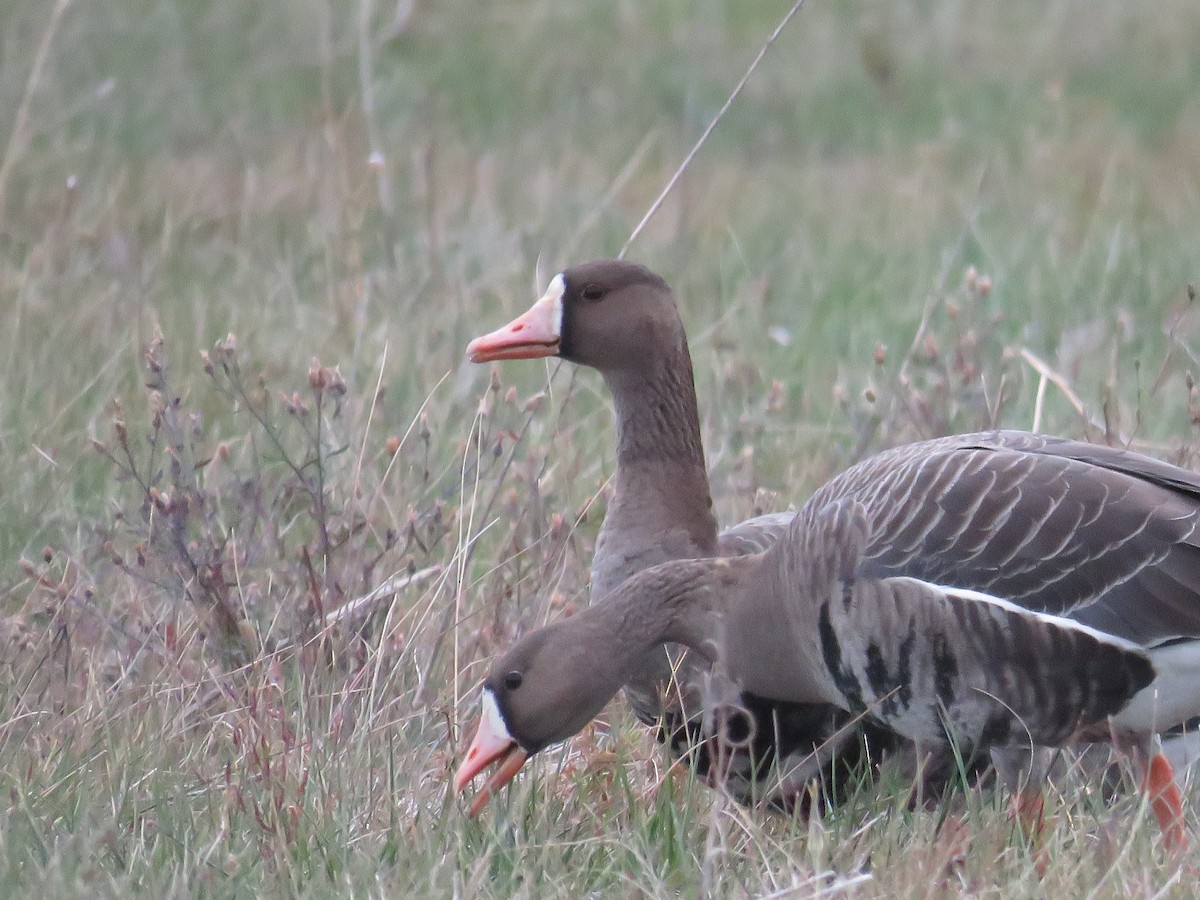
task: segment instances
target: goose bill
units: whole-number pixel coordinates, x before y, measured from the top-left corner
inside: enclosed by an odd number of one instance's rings
[[[515,777],[526,761],[528,754],[509,733],[490,690],[485,690],[482,702],[482,712],[476,733],[462,765],[455,776],[454,787],[455,793],[461,793],[472,780],[494,762],[500,762],[472,802],[469,812],[469,816],[475,816],[496,792]]]
[[[467,356],[473,363],[512,359],[528,359],[558,355],[561,333],[564,283],[560,274],[552,280],[545,294],[527,311],[503,327],[471,341],[467,348]]]

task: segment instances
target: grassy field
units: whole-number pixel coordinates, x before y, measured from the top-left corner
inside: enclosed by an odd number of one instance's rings
[[[0,896],[917,896],[1193,896],[1196,877],[1165,860],[1152,818],[1128,792],[1106,802],[1098,785],[1072,772],[1050,794],[1045,877],[991,793],[965,794],[940,811],[906,811],[906,784],[866,785],[843,807],[806,821],[740,808],[675,771],[621,705],[561,753],[549,754],[475,822],[447,791],[485,659],[528,626],[586,602],[586,577],[613,464],[610,411],[598,376],[531,362],[473,368],[462,357],[469,338],[509,320],[562,265],[618,250],[790,4],[469,2],[286,3],[10,0],[0,14],[0,317],[8,337],[0,362],[0,842]],[[905,440],[999,424],[1130,443],[1184,464],[1198,463],[1200,315],[1186,292],[1200,272],[1200,7],[1191,0],[870,4],[808,1],[630,252],[675,285],[692,340],[708,455],[721,522],[799,503],[823,480],[864,454]]]

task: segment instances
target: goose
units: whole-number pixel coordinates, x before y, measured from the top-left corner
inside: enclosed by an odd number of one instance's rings
[[[849,468],[810,496],[780,539],[760,554],[668,561],[629,577],[602,602],[527,635],[495,660],[483,685],[480,724],[453,783],[459,793],[493,762],[499,765],[471,806],[474,815],[531,755],[578,732],[638,671],[647,655],[673,641],[708,660],[718,696],[727,688],[782,702],[824,703],[871,720],[924,748],[962,753],[1113,740],[1141,771],[1141,781],[1169,848],[1187,846],[1181,795],[1156,735],[1200,715],[1200,476],[1135,452],[1025,432],[999,431],[930,440],[885,451]]]
[[[665,280],[639,264],[603,258],[575,266],[555,276],[541,300],[510,323],[469,343],[466,356],[477,363],[555,356],[600,371],[610,391],[616,414],[617,440],[614,488],[593,556],[590,584],[591,602],[601,601],[632,575],[654,565],[676,559],[754,554],[771,547],[792,522],[794,512],[761,515],[718,532],[704,458],[690,352],[674,297]],[[857,725],[839,708],[826,704],[779,703],[743,693],[737,700],[745,718],[734,725],[741,739],[722,753],[719,772],[704,733],[699,692],[707,662],[676,652],[651,651],[630,671],[625,693],[638,719],[655,728],[674,756],[689,761],[699,774],[745,804],[761,802],[784,809],[836,802],[838,792],[855,782],[850,774],[874,763],[899,745],[894,733],[865,724]]]

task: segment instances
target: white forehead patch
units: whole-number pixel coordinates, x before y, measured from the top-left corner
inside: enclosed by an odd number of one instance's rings
[[[562,273],[558,273],[551,281],[539,304],[545,303],[550,309],[549,313],[554,335],[560,338],[562,325],[563,311],[562,303],[565,292],[565,283]]]
[[[481,700],[481,716],[480,731],[486,730],[492,737],[502,741],[516,742],[511,735],[500,711],[493,692],[491,688],[484,688]]]

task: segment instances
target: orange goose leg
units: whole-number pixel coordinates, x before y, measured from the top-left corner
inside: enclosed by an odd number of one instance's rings
[[[1011,795],[1009,813],[1010,819],[1015,821],[1023,839],[1028,841],[1034,855],[1034,866],[1039,878],[1044,878],[1049,867],[1049,858],[1044,841],[1044,834],[1046,823],[1044,808],[1044,795],[1039,786],[1024,784]]]
[[[1145,769],[1142,786],[1163,833],[1164,845],[1169,851],[1182,853],[1188,849],[1189,843],[1186,832],[1181,795],[1171,764],[1161,751],[1154,754]]]
[[[1038,788],[1033,786],[1024,786],[1012,796],[1010,802],[1010,816],[1019,826],[1023,836],[1036,842],[1040,842],[1046,824],[1044,812],[1044,796]]]
[[[1044,874],[1047,861],[1043,840],[1046,827],[1044,789],[1054,753],[1046,748],[1014,746],[993,749],[992,758],[999,784],[1007,788],[1010,794],[1009,816],[1036,853],[1039,874]]]

